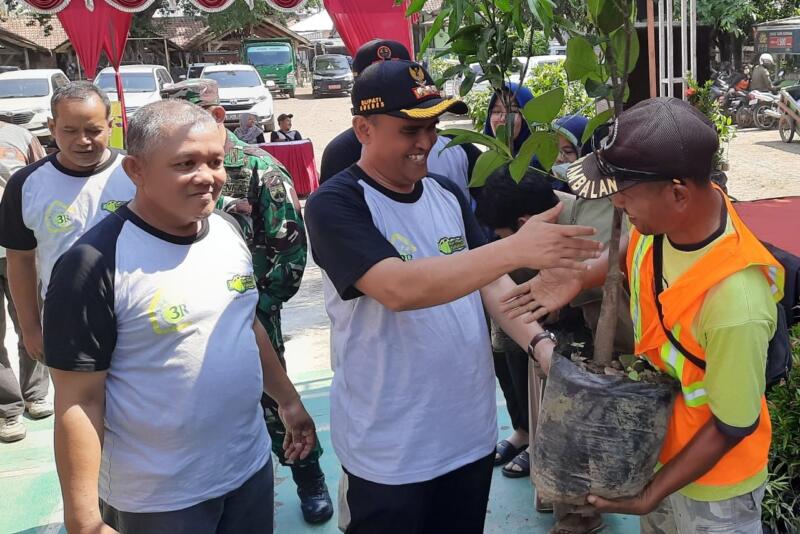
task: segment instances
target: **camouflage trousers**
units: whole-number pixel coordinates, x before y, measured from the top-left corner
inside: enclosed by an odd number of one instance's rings
[[[268,432],[272,441],[272,450],[282,465],[289,465],[284,457],[283,444],[286,433],[285,427],[279,416],[277,403],[266,394],[262,394],[261,402]],[[286,369],[285,350],[281,328],[280,310],[274,313],[265,313],[258,309],[256,315],[267,332],[283,368]],[[318,464],[319,458],[324,452],[318,440],[315,447],[305,459],[294,462],[291,466],[306,467]]]
[[[656,511],[641,518],[641,534],[693,534],[707,532],[715,532],[733,534],[762,534],[761,513],[761,504],[766,487],[763,485],[753,491],[727,500],[712,502],[695,501],[677,493],[665,499]]]

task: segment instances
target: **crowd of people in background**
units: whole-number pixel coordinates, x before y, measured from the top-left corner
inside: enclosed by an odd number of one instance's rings
[[[632,291],[625,291],[618,306],[616,352],[641,354],[682,383],[658,472],[643,495],[617,502],[589,496],[587,513],[559,503],[537,502],[537,510],[556,512],[555,534],[583,534],[603,529],[602,512],[642,515],[642,532],[759,531],[769,437],[769,418],[763,398],[766,349],[777,328],[775,297],[780,298],[780,265],[750,234],[725,196],[708,180],[717,143],[714,127],[689,105],[674,99],[653,99],[632,108],[582,144],[588,118],[571,114],[553,122],[560,154],[551,173],[534,158],[519,183],[503,165],[479,188],[469,186],[480,151],[470,143],[451,147],[437,126],[443,113],[467,114],[463,101],[443,97],[428,73],[399,42],[378,40],[365,44],[354,57],[353,124],[325,147],[321,185],[302,208],[286,168],[260,148],[266,134],[247,113],[233,132],[227,130],[216,81],[196,78],[165,87],[162,101],[142,107],[130,121],[125,153],[108,148],[112,122],[108,96],[89,82],[73,82],[54,91],[50,127],[59,151],[46,157],[35,139],[19,128],[0,123],[0,253],[0,288],[19,337],[20,377],[14,377],[6,348],[0,347],[0,441],[24,439],[22,416],[55,417],[55,450],[67,527],[71,532],[172,533],[273,532],[274,457],[292,471],[303,516],[310,524],[328,521],[334,513],[313,421],[287,375],[280,309],[300,288],[309,249],[322,270],[325,305],[331,321],[331,438],[341,468],[338,524],[345,533],[483,532],[494,466],[512,479],[530,475],[529,360],[543,378],[563,343],[591,343],[598,322],[609,235],[614,206],[625,209],[632,235],[622,244]],[[511,117],[514,154],[532,133],[519,112],[535,95],[510,83],[511,109],[496,94],[489,103],[485,133],[493,136]],[[679,318],[686,327],[681,338],[705,364],[702,369],[667,347],[665,333]],[[514,430],[499,442],[494,380],[501,386]],[[663,327],[652,290],[654,271],[666,286],[662,301],[672,325]],[[269,142],[302,140],[285,113]],[[734,258],[717,279],[703,273],[720,257]],[[46,401],[50,376],[55,386],[55,406]]]

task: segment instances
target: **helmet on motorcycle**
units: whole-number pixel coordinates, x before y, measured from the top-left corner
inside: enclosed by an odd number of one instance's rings
[[[774,60],[772,55],[768,53],[765,53],[760,55],[759,59],[759,63],[762,65],[772,65],[774,64]]]

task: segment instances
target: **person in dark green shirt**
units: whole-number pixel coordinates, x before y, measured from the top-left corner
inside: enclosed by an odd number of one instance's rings
[[[226,136],[224,165],[229,176],[217,206],[237,219],[252,254],[260,301],[255,314],[266,330],[284,368],[286,364],[284,356],[285,350],[281,328],[281,307],[299,290],[307,259],[307,241],[299,202],[290,176],[284,167],[263,150],[243,142],[224,127],[225,111],[219,104],[218,87],[214,80],[192,79],[168,86],[162,92],[162,97],[183,99],[207,109],[217,120],[221,131]],[[304,518],[311,523],[325,522],[332,517],[333,507],[319,461],[322,450],[318,442],[314,451],[301,461],[288,464],[281,449],[286,430],[278,414],[277,404],[265,394],[262,399],[267,427],[273,442],[273,451],[283,465],[289,465],[297,486]]]

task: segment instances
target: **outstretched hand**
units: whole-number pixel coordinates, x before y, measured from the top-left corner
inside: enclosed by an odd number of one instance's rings
[[[563,268],[582,270],[588,268],[582,261],[599,257],[603,246],[597,242],[583,237],[595,235],[596,231],[593,227],[554,224],[563,209],[563,203],[559,203],[554,208],[532,217],[510,238],[515,240],[515,248],[523,255],[524,266],[532,269]]]
[[[283,445],[286,459],[292,461],[301,460],[307,457],[315,447],[317,437],[314,422],[307,412],[298,396],[297,398],[290,402],[280,406],[278,410],[279,415],[285,426],[286,432]]]
[[[582,289],[582,282],[580,274],[571,269],[559,268],[541,270],[532,280],[518,286],[511,292],[504,296],[501,306],[501,311],[513,319],[522,316],[526,323],[537,321],[563,308],[579,294]]]

